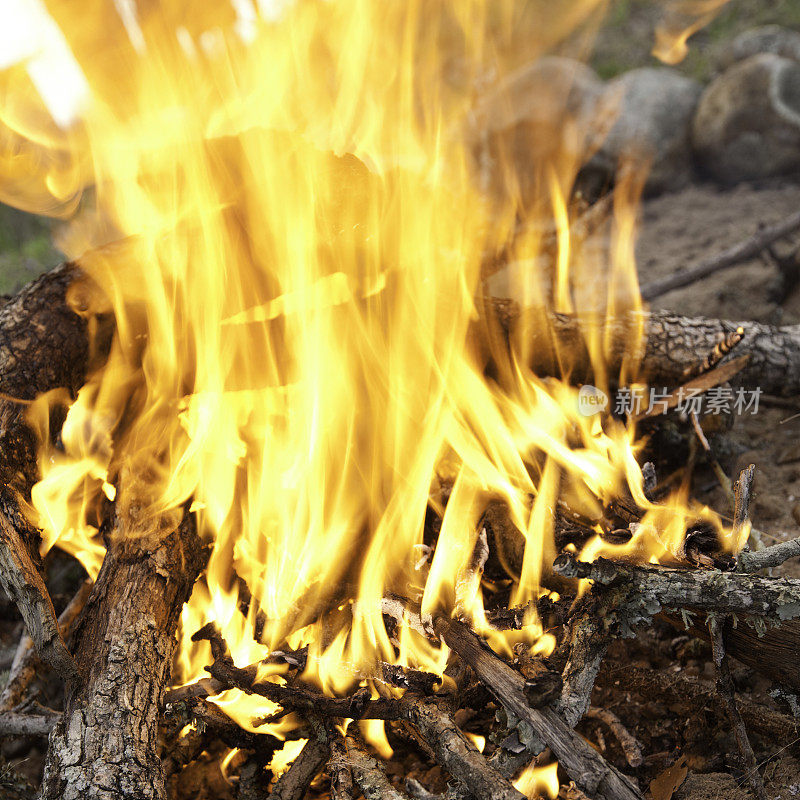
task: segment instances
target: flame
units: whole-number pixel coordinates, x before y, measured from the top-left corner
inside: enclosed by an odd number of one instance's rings
[[[513,781],[513,785],[523,794],[532,800],[546,795],[550,799],[558,797],[560,786],[558,776],[558,764],[554,762],[545,766],[538,766],[534,762],[524,769],[522,773]]]
[[[730,0],[673,0],[667,4],[665,15],[655,30],[655,42],[652,54],[666,64],[673,65],[680,63],[688,53],[688,39],[712,21]]]
[[[642,330],[633,330],[620,373],[609,369],[613,317],[641,308],[633,252],[637,200],[643,175],[619,176],[608,252],[591,252],[574,226],[573,186],[582,162],[582,124],[563,106],[535,127],[528,173],[522,177],[509,147],[476,139],[476,93],[488,84],[499,86],[519,63],[544,57],[567,38],[595,28],[602,0],[520,4],[507,0],[348,0],[210,4],[45,0],[30,6],[49,20],[33,57],[4,71],[0,197],[21,207],[71,218],[59,244],[97,283],[86,314],[113,312],[117,329],[108,359],[71,402],[59,445],[52,444],[45,425],[57,398],[40,397],[30,415],[40,433],[42,478],[32,496],[46,545],[66,548],[95,576],[104,552],[97,533],[104,501],[134,497],[142,515],[158,517],[191,501],[201,535],[214,543],[208,568],[183,611],[176,681],[198,678],[210,659],[208,644],[190,642],[191,633],[211,619],[219,626],[238,665],[257,662],[273,650],[309,647],[305,678],[334,693],[370,679],[378,660],[412,665],[442,674],[448,655],[405,610],[384,621],[395,596],[419,605],[423,620],[435,613],[462,613],[499,648],[523,641],[542,653],[554,645],[532,613],[525,631],[506,634],[490,629],[485,612],[481,521],[489,503],[500,502],[525,546],[521,564],[510,565],[513,604],[536,599],[555,552],[554,529],[558,502],[596,521],[609,501],[627,491],[646,513],[626,551],[644,560],[676,556],[687,526],[701,518],[724,532],[712,512],[695,507],[681,490],[658,506],[644,497],[636,425],[605,414],[586,417],[579,413],[573,353],[557,351],[558,376],[547,378],[531,370],[531,330],[548,330],[550,310],[580,312],[595,385],[608,394],[615,383],[637,380]],[[505,252],[513,264],[540,264],[547,220],[554,220],[556,266],[511,273],[512,292],[532,313],[506,343],[497,343],[482,308],[486,255]],[[215,700],[249,730],[275,708],[263,699],[228,691]],[[489,198],[483,178],[490,152],[504,189]],[[437,542],[425,541],[428,511],[442,518]],[[265,662],[261,679],[282,681],[287,667]],[[585,558],[610,550],[599,536],[584,547]],[[68,78],[72,100],[67,109],[54,103]],[[292,742],[275,758],[293,759],[299,742]],[[279,736],[292,728],[286,720],[269,728]],[[383,731],[373,727],[365,733],[380,744]],[[239,580],[250,589],[244,605]]]

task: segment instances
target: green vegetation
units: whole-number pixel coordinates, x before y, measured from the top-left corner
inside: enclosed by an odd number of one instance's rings
[[[57,264],[61,257],[52,244],[51,221],[21,212],[0,204],[0,295],[13,293],[47,269]]]

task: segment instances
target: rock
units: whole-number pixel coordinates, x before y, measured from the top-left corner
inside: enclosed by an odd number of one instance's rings
[[[738,63],[756,54],[769,53],[800,62],[800,33],[777,25],[768,25],[746,31],[734,38],[732,42],[726,45],[719,55],[718,62],[721,72]]]
[[[692,125],[692,140],[698,164],[711,175],[726,183],[770,177],[800,170],[800,63],[771,53],[764,53],[752,56],[730,68],[711,83],[702,95]]]
[[[576,164],[584,163],[592,149],[591,138],[597,129],[599,102],[603,93],[603,84],[591,68],[578,61],[562,57],[548,56],[519,68],[488,90],[477,102],[468,124],[467,139],[473,151],[479,182],[483,190],[503,203],[511,196],[518,195],[523,206],[536,200],[537,185],[541,189],[541,172],[537,177],[537,165],[555,158],[565,158]]]
[[[690,181],[692,174],[692,157],[690,143],[691,121],[702,90],[699,83],[683,76],[672,68],[639,68],[624,74],[609,83],[603,99],[603,115],[615,120],[600,148],[592,159],[592,166],[613,176],[621,164],[627,164],[637,169],[649,170],[645,188],[649,194],[682,187]]]

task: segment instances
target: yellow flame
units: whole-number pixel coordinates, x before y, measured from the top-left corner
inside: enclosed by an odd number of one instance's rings
[[[688,41],[693,35],[706,26],[716,17],[729,0],[672,0],[667,6],[664,18],[656,28],[653,55],[665,63],[672,65],[682,62],[688,51]]]
[[[515,604],[538,598],[553,555],[557,503],[597,521],[612,498],[627,491],[646,512],[629,548],[644,560],[677,554],[687,525],[701,519],[721,530],[718,520],[679,492],[659,506],[644,498],[634,423],[579,412],[576,353],[555,345],[553,377],[531,369],[533,332],[548,332],[552,311],[576,311],[598,389],[637,380],[642,329],[633,329],[619,375],[609,368],[614,316],[641,309],[632,251],[641,174],[620,175],[615,195],[610,248],[591,254],[574,227],[573,188],[586,151],[586,132],[561,92],[543,82],[546,115],[509,140],[495,124],[519,85],[518,65],[530,61],[552,70],[548,55],[566,38],[595,29],[603,0],[516,3],[512,0],[300,0],[278,4],[44,0],[53,31],[41,42],[79,77],[69,114],[53,105],[61,76],[27,61],[3,71],[4,103],[0,111],[0,197],[22,207],[72,218],[59,243],[99,286],[85,313],[114,313],[117,329],[108,359],[71,403],[59,445],[51,442],[46,422],[58,397],[40,397],[30,415],[40,433],[42,478],[31,498],[46,540],[71,551],[96,576],[103,555],[97,532],[103,504],[132,495],[142,517],[164,515],[190,501],[201,535],[214,543],[208,568],[183,612],[176,681],[199,678],[210,659],[208,644],[189,641],[201,624],[216,621],[238,665],[258,662],[273,650],[309,647],[305,678],[334,693],[368,682],[377,661],[410,664],[442,674],[448,654],[406,610],[390,613],[393,596],[407,599],[423,615],[462,613],[500,650],[522,641],[545,653],[554,645],[532,613],[524,632],[492,631],[485,613],[481,521],[489,502],[501,502],[525,549],[519,564],[506,560]],[[521,299],[530,314],[503,343],[482,313],[486,257],[503,251],[514,264],[542,265],[549,225],[555,236],[555,264],[509,272],[510,295]],[[263,699],[228,691],[215,700],[250,730],[275,708]],[[261,679],[282,681],[286,665],[262,664]],[[438,540],[425,535],[429,510],[441,518]],[[474,99],[488,85],[499,103],[494,111]],[[609,550],[599,537],[584,548],[586,558]],[[300,746],[293,741],[276,758],[289,762]],[[239,578],[252,596],[245,609]],[[270,728],[282,736],[291,721]],[[530,155],[520,170],[519,148]]]
[[[555,762],[545,766],[538,766],[532,763],[513,781],[513,785],[523,794],[532,800],[546,794],[550,799],[558,797],[560,787],[557,773],[559,765]]]

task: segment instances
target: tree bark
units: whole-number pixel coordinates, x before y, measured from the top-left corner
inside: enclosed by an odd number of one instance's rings
[[[749,355],[749,362],[734,380],[735,384],[751,388],[759,387],[764,393],[785,396],[800,394],[800,325],[779,327],[755,322],[744,322],[686,317],[666,311],[629,313],[613,321],[608,327],[609,359],[612,368],[617,370],[625,358],[630,358],[641,328],[646,346],[641,354],[643,370],[652,383],[671,387],[685,382],[684,373],[708,355],[725,335],[733,333],[741,326],[744,330],[744,338],[734,351],[734,356]],[[556,313],[532,309],[522,312],[514,301],[493,298],[488,301],[487,315],[498,323],[501,338],[521,336],[532,354],[532,367],[539,373],[556,374],[566,353],[576,378],[588,378],[591,370],[586,341],[591,335],[599,335],[606,331],[605,322]]]
[[[51,735],[41,794],[42,800],[165,800],[164,774],[158,751],[158,727],[165,685],[169,679],[176,642],[175,634],[180,612],[204,563],[204,554],[189,514],[167,535],[151,529],[153,524],[128,517],[119,520],[99,575],[74,635],[76,660],[85,680],[68,692],[63,717]]]

